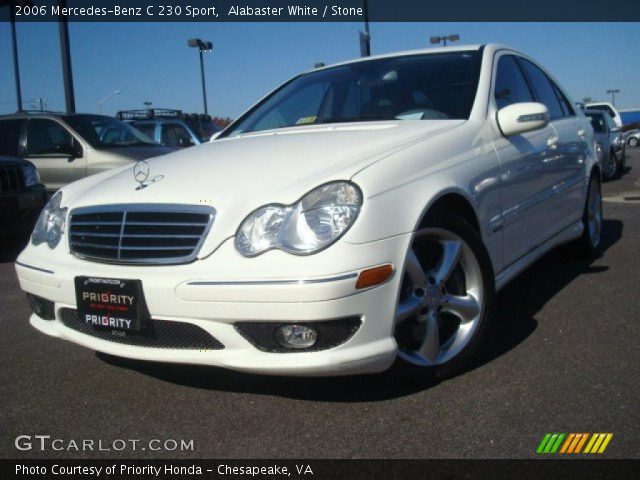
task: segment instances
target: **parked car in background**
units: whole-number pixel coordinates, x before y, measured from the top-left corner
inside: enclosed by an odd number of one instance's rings
[[[136,110],[118,111],[116,117],[130,124],[146,135],[163,145],[174,148],[184,148],[200,144],[209,141],[212,135],[222,130],[211,119],[209,115],[185,114],[180,110],[164,109],[146,109],[142,110]]]
[[[624,158],[618,159],[618,144],[621,136],[620,131],[606,111],[600,110],[590,110],[588,109],[583,111],[584,115],[589,118],[594,131],[595,137],[597,144],[600,164],[602,169],[603,177],[608,180],[613,178],[620,174],[624,171]]]
[[[0,157],[0,239],[25,233],[32,230],[36,219],[47,200],[45,185],[41,184],[37,169],[32,163],[18,158]],[[4,143],[6,139],[0,131],[0,148]]]
[[[627,146],[636,147],[640,144],[640,130],[633,130],[628,132],[627,132],[625,136]]]
[[[110,354],[144,360],[210,365],[250,372],[283,375],[338,375],[379,372],[390,367],[399,356],[412,374],[443,378],[459,372],[483,346],[492,318],[495,294],[551,248],[573,240],[573,248],[588,256],[598,253],[603,222],[599,167],[595,153],[593,128],[555,80],[532,59],[506,46],[487,45],[438,48],[363,58],[303,73],[283,84],[230,125],[214,142],[151,160],[148,166],[162,180],[136,188],[131,168],[108,172],[71,184],[55,194],[16,264],[18,278],[32,305],[31,325],[46,334]]]
[[[585,109],[594,110],[592,109],[602,110],[608,113],[613,120],[616,126],[621,128],[623,125],[623,123],[620,115],[616,108],[609,102],[597,102],[593,103],[588,103],[584,105]]]
[[[168,153],[174,150],[160,145],[126,124],[112,117],[89,114],[70,114],[39,111],[35,112],[19,112],[15,114],[0,116],[0,155],[5,155],[24,158],[33,163],[38,169],[40,176],[48,191],[55,191],[69,183],[112,168],[129,164],[138,160],[150,158]]]

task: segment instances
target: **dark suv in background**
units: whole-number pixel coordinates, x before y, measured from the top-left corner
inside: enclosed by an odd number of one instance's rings
[[[9,156],[27,159],[35,165],[48,191],[55,191],[67,184],[93,174],[173,151],[174,149],[162,146],[125,123],[108,116],[89,114],[71,114],[36,111],[0,116],[0,156]]]
[[[39,213],[47,199],[45,186],[41,184],[37,169],[31,162],[16,158],[0,157],[0,240],[31,231]],[[5,143],[6,137],[0,134],[0,147]]]

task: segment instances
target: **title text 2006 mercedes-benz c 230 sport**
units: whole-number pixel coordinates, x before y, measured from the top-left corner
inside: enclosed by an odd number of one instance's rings
[[[38,330],[112,355],[147,360],[210,365],[250,372],[292,375],[332,375],[383,371],[399,357],[417,370],[442,377],[454,374],[479,349],[491,318],[494,293],[550,248],[569,241],[589,255],[599,248],[602,222],[600,174],[596,160],[593,129],[562,88],[530,58],[504,46],[486,45],[416,51],[361,59],[315,70],[291,79],[248,110],[213,142],[86,178],[60,189],[42,213],[29,246],[19,256],[15,269],[34,311],[29,321]]]

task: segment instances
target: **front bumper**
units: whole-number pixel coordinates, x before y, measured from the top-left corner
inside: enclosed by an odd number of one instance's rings
[[[186,265],[164,266],[131,266],[102,264],[79,259],[65,251],[64,242],[53,252],[45,245],[27,248],[16,261],[16,268],[21,287],[25,291],[55,303],[55,320],[44,320],[33,313],[29,322],[43,333],[64,339],[104,353],[141,360],[216,366],[254,373],[292,375],[332,375],[370,373],[385,370],[394,362],[397,347],[393,335],[393,320],[404,259],[411,237],[411,233],[365,244],[353,244],[343,241],[314,256],[298,257],[275,250],[250,260],[237,254],[231,237],[208,257]],[[130,345],[88,335],[65,325],[61,318],[61,310],[76,308],[74,281],[75,276],[86,276],[141,280],[147,306],[153,320],[184,322],[202,328],[224,346],[220,349],[180,349]],[[327,350],[278,353],[259,350],[234,325],[241,322],[318,322],[346,318],[360,317],[360,328],[345,342]],[[396,267],[393,276],[383,284],[364,290],[355,290],[358,272],[386,262]]]

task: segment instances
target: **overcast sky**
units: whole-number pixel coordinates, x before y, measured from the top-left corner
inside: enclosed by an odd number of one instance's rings
[[[99,99],[117,89],[123,92],[104,104],[105,113],[113,114],[119,109],[142,108],[145,100],[152,101],[154,106],[181,109],[185,111],[202,111],[202,104],[197,50],[188,48],[186,42],[192,36],[214,42],[214,50],[205,59],[210,114],[235,117],[270,90],[288,78],[320,61],[331,63],[360,56],[357,32],[363,25],[348,23],[71,23],[70,31],[77,111],[97,112]],[[371,25],[373,54],[427,47],[429,35],[459,33],[463,43],[472,44],[494,42],[505,43],[535,58],[551,72],[577,101],[587,96],[597,99],[607,99],[606,89],[614,88],[622,90],[615,102],[622,108],[640,108],[640,23],[587,24],[567,23],[375,23]],[[46,98],[48,109],[64,110],[64,97],[59,55],[58,26],[54,23],[19,23],[17,27],[23,95],[26,109],[34,107],[26,101],[41,97]],[[0,22],[0,112],[10,112],[16,109],[8,22]]]

